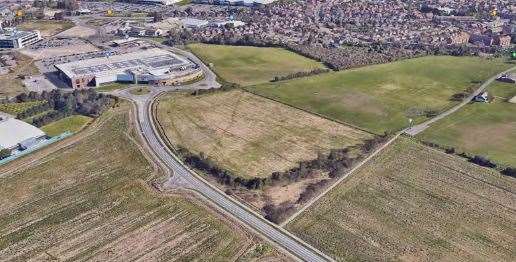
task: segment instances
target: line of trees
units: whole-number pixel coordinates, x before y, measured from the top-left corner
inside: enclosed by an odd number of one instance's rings
[[[310,178],[321,172],[327,172],[330,178],[308,185],[295,203],[290,202],[286,202],[276,206],[272,203],[268,203],[261,209],[267,219],[276,223],[282,220],[290,214],[295,211],[295,204],[303,203],[314,196],[332,180],[340,177],[356,163],[386,141],[389,136],[383,135],[371,138],[358,145],[339,149],[333,149],[327,154],[318,154],[317,158],[311,160],[299,162],[298,166],[282,172],[273,172],[269,177],[261,178],[243,178],[234,174],[234,173],[219,166],[210,158],[203,153],[195,154],[183,147],[177,146],[176,150],[178,154],[186,164],[216,179],[217,183],[232,187],[242,187],[251,190],[261,189],[266,186],[272,186],[284,184],[288,184]],[[352,149],[354,152],[359,151],[355,156],[351,156]]]
[[[311,76],[324,73],[330,72],[332,70],[321,68],[317,68],[309,71],[299,72],[298,72],[284,76],[276,76],[270,81],[273,82],[274,82],[286,80],[303,77]]]
[[[508,176],[516,178],[516,167],[503,167],[491,160],[484,156],[478,155],[471,155],[464,152],[459,152],[453,147],[446,147],[432,142],[422,141],[420,142],[428,146],[442,150],[448,154],[456,155],[465,158],[469,162],[480,166],[489,168],[496,169],[502,174]]]
[[[230,171],[218,166],[212,159],[202,152],[198,155],[181,146],[177,146],[176,150],[178,154],[186,164],[213,177],[220,183],[226,185],[235,187],[239,186],[249,189],[260,189],[267,185],[277,185],[283,183],[290,183],[302,180],[312,176],[317,171],[328,172],[330,178],[338,178],[357,161],[386,141],[387,135],[381,135],[364,141],[364,143],[359,145],[340,149],[333,149],[327,154],[318,154],[316,159],[299,162],[298,166],[282,172],[273,172],[269,177],[261,178],[243,178]],[[353,148],[358,148],[360,152],[357,156],[353,157],[349,154]]]

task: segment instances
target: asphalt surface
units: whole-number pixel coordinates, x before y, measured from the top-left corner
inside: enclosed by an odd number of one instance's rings
[[[277,246],[299,259],[305,261],[333,261],[332,259],[282,228],[270,222],[258,214],[209,183],[186,166],[172,153],[161,138],[154,124],[152,113],[152,103],[162,94],[169,91],[185,89],[203,89],[215,87],[216,88],[221,86],[216,82],[216,76],[203,63],[190,53],[180,50],[173,50],[186,56],[201,66],[205,73],[204,79],[199,82],[190,85],[177,87],[153,87],[149,94],[139,96],[130,94],[127,89],[112,92],[110,93],[133,101],[137,107],[137,119],[140,131],[152,152],[149,152],[158,158],[173,174],[168,183],[182,186],[198,192],[201,195],[221,209],[229,214],[242,223],[271,241]]]
[[[406,130],[405,133],[409,135],[414,136],[422,132],[428,128],[434,123],[455,112],[472,101],[474,97],[478,95],[484,91],[491,83],[497,79],[499,75],[507,73],[511,71],[516,70],[516,66],[511,68],[492,77],[486,81],[476,90],[469,96],[457,105],[446,111],[431,119],[420,124],[414,126]]]

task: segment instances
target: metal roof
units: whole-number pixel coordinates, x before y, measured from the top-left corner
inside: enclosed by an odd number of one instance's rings
[[[9,118],[0,120],[0,148],[5,148],[10,149],[14,147],[23,142],[33,138],[39,138],[45,136],[45,133],[38,128],[20,120],[13,118]]]
[[[130,69],[136,69],[153,70],[161,68],[168,68],[184,66],[192,63],[184,58],[167,51],[157,48],[147,50],[118,55],[108,56],[82,60],[56,65],[54,66],[70,78],[81,76],[101,76],[119,74]]]

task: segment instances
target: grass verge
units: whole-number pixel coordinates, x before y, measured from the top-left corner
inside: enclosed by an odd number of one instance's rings
[[[41,130],[45,132],[49,136],[54,136],[59,135],[67,131],[74,133],[78,132],[88,125],[92,120],[92,118],[87,116],[77,115],[74,115],[64,118],[41,127]]]

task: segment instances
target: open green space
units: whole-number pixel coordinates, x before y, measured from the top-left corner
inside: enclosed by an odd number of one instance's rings
[[[474,165],[458,157],[438,151],[402,137],[336,187],[287,226],[290,231],[339,261],[516,261],[516,247],[513,242],[516,231],[516,212],[514,208],[516,201],[516,180],[510,177],[504,176],[493,170]]]
[[[97,90],[95,91],[102,92],[108,92],[117,90],[122,89],[128,88],[131,85],[128,83],[122,83],[114,82],[116,83],[111,83],[103,85],[101,85],[95,89]]]
[[[54,136],[59,135],[67,131],[74,133],[78,132],[83,129],[86,125],[92,121],[91,117],[80,115],[74,115],[61,119],[41,127],[42,131],[43,131],[49,136]]]
[[[98,119],[99,130],[75,144],[53,153],[27,169],[18,169],[15,173],[7,175],[0,169],[0,235],[0,261],[156,261],[235,261],[244,258],[251,260],[284,259],[277,252],[258,239],[189,196],[159,194],[148,185],[155,175],[154,170],[135,144],[135,132],[129,125],[127,103],[109,110]],[[19,164],[14,162],[1,168]]]
[[[448,147],[452,147],[459,152],[465,152],[474,155],[481,155],[500,164],[516,167],[516,104],[507,102],[508,99],[516,96],[516,85],[514,84],[496,82],[488,87],[488,92],[495,97],[491,103],[472,103],[467,105],[457,112],[437,122],[418,136],[419,139]]]
[[[247,89],[253,92],[301,108],[324,115],[330,118],[356,125],[376,133],[400,130],[408,125],[408,119],[411,118],[418,122],[425,120],[427,116],[437,113],[459,102],[450,101],[451,95],[479,86],[481,82],[513,65],[498,59],[488,59],[472,57],[429,56],[384,64],[296,79],[254,86]]]
[[[207,45],[209,44],[192,44],[187,46],[192,52],[203,60],[207,64],[213,65],[213,70],[222,78],[226,81],[244,86],[257,84],[271,81],[276,76],[284,76],[298,72],[303,72],[310,71],[317,68],[325,68],[322,64],[284,49],[278,48],[268,48],[241,46]]]

